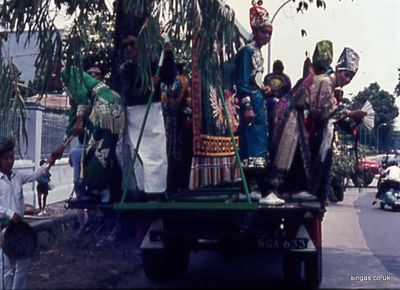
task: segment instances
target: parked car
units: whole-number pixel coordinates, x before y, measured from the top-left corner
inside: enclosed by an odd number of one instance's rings
[[[367,186],[371,184],[375,176],[380,174],[381,170],[381,163],[380,161],[376,161],[364,159],[360,159],[358,162],[358,168],[359,168],[358,172],[353,174],[352,179],[354,185],[360,185]]]
[[[381,173],[381,162],[379,161],[369,160],[363,159],[365,160],[359,160],[358,165],[359,163],[359,167],[367,171],[368,171],[369,174],[373,176],[378,175]]]

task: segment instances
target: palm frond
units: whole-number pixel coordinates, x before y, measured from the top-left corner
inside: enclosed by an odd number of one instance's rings
[[[199,69],[209,75],[213,86],[218,87],[221,80],[220,72],[222,64],[230,61],[241,44],[243,39],[235,25],[235,12],[221,0],[116,0],[113,7],[123,7],[124,16],[128,15],[141,19],[141,25],[138,38],[138,46],[141,54],[140,65],[142,72],[142,79],[146,86],[150,84],[151,71],[150,64],[159,55],[162,48],[162,36],[169,39],[174,45],[174,50],[179,52],[185,59],[190,59],[192,50],[192,40],[199,40]],[[62,60],[68,68],[70,65],[81,66],[84,55],[83,51],[91,44],[87,40],[93,32],[86,29],[92,26],[93,19],[101,20],[110,18],[110,13],[104,0],[5,0],[0,7],[0,25],[7,31],[15,31],[18,41],[23,32],[27,35],[26,42],[31,42],[34,38],[40,51],[35,62],[36,72],[36,77],[43,79],[41,92],[47,91],[48,81],[54,72],[54,68],[60,67]],[[1,91],[1,108],[12,108],[19,109],[23,105],[12,82],[8,64],[2,62],[0,79]],[[71,20],[72,24],[64,38],[55,20],[60,14]],[[306,2],[313,3],[313,0],[292,0],[296,4],[301,5],[301,10],[307,10]],[[317,7],[325,8],[325,1],[319,0],[314,2]],[[115,52],[118,48],[118,35],[115,35]],[[115,20],[117,29],[120,19],[118,14]],[[114,52],[113,61],[118,58],[118,53]],[[113,64],[114,72],[117,65]]]
[[[0,124],[2,125],[0,128],[0,135],[15,137],[18,141],[21,136],[27,145],[27,133],[24,125],[25,115],[23,97],[20,88],[20,73],[15,65],[12,63],[11,58],[6,56],[3,50],[2,40],[0,38],[0,53],[2,56],[0,59]]]

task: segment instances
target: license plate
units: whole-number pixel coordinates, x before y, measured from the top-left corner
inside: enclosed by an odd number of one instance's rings
[[[259,238],[257,241],[257,246],[258,248],[267,249],[285,249],[289,250],[291,249],[295,249],[299,250],[306,249],[308,245],[309,239],[304,238],[286,239],[277,239],[263,238]]]

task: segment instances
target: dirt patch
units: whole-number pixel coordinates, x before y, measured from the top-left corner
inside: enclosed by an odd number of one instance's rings
[[[41,251],[33,257],[31,269],[28,279],[28,287],[35,289],[41,288],[52,289],[68,288],[72,289],[93,288],[112,288],[117,287],[121,277],[126,275],[133,276],[141,269],[141,259],[139,254],[139,250],[134,238],[125,238],[119,241],[110,242],[99,236],[94,234],[77,237],[70,236],[58,241],[48,249]]]

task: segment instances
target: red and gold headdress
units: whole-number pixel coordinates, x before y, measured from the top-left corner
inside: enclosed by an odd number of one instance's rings
[[[260,6],[264,3],[263,2],[262,0],[258,0],[258,1],[253,0],[252,3],[253,6],[250,9],[250,25],[252,29],[254,29],[268,26],[272,26],[272,24],[270,20],[268,11],[264,8]]]

